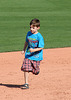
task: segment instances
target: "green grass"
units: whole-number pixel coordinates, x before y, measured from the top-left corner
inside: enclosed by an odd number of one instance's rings
[[[69,0],[0,0],[0,52],[17,51],[22,50],[24,45],[26,33],[29,31],[29,23],[32,18],[39,18],[41,22],[41,27],[39,31],[43,35],[45,42],[45,48],[52,48],[67,47],[71,47],[71,1]]]

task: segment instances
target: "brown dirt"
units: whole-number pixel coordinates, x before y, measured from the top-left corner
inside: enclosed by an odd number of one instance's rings
[[[69,48],[65,48],[49,49],[44,49],[44,60],[42,61],[40,66],[41,70],[39,75],[37,76],[36,76],[31,73],[30,72],[29,79],[30,89],[26,90],[23,90],[18,87],[24,83],[24,77],[23,79],[24,74],[23,73],[20,69],[23,61],[24,56],[20,54],[22,53],[20,52],[16,52],[0,53],[0,100],[71,100],[71,47]]]

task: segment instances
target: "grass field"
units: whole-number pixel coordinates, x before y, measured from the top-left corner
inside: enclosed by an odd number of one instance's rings
[[[41,29],[38,31],[43,35],[45,42],[45,48],[50,48],[67,47],[71,47],[71,1],[69,0],[0,0],[0,52],[14,51],[18,51],[23,49],[23,47],[25,40],[26,33],[29,31],[29,23],[32,18],[39,18],[41,22]]]

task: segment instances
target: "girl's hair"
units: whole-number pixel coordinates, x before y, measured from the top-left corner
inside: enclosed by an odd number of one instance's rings
[[[35,27],[40,27],[40,21],[39,20],[35,18],[36,19],[32,19],[30,23],[30,25],[37,26]]]

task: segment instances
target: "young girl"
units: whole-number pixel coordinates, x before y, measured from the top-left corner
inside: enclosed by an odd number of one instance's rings
[[[30,72],[31,72],[36,75],[38,75],[40,71],[39,64],[40,66],[40,61],[43,60],[43,52],[44,44],[44,40],[42,36],[38,31],[40,28],[40,21],[39,20],[35,18],[36,19],[31,20],[30,25],[30,30],[27,34],[26,36],[26,40],[24,46],[24,50],[23,48],[22,54],[26,53],[25,54],[25,58],[22,65],[21,70],[25,72],[24,73],[25,84],[21,86],[21,89],[28,89],[29,87],[28,79],[29,73]]]

